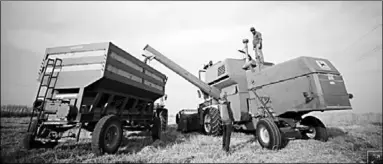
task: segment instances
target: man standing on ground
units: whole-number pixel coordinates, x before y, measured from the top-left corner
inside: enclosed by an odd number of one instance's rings
[[[264,60],[263,58],[262,47],[262,37],[260,32],[256,31],[254,27],[251,27],[250,30],[253,35],[253,49],[255,50],[255,54],[256,58],[259,62],[263,64]]]
[[[227,94],[226,92],[222,94],[221,93],[221,98],[219,101],[220,105],[219,106],[220,113],[223,125],[223,137],[222,146],[223,150],[229,153],[230,144],[231,134],[233,127],[233,113],[231,110],[230,103],[227,99]]]

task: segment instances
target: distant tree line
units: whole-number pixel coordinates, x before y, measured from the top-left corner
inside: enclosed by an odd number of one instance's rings
[[[32,107],[30,107],[23,105],[1,105],[1,111],[0,116],[3,117],[24,117],[31,116],[32,114]]]

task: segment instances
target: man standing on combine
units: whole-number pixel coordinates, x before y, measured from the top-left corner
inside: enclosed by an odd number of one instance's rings
[[[254,27],[251,27],[250,30],[253,35],[253,48],[255,51],[255,56],[257,60],[261,65],[261,63],[263,64],[264,62],[262,48],[262,37],[260,32],[256,31]]]

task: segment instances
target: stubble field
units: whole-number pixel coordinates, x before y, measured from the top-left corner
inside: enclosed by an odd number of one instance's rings
[[[251,134],[247,134],[240,132],[235,132],[232,136],[231,147],[232,154],[226,155],[221,149],[221,137],[206,136],[197,132],[187,133],[186,134],[176,131],[176,127],[174,117],[169,118],[169,128],[165,133],[162,140],[153,142],[150,136],[150,132],[125,132],[122,145],[116,154],[112,155],[106,155],[95,157],[91,151],[90,138],[89,132],[82,131],[80,142],[70,141],[61,143],[54,148],[43,148],[26,151],[22,147],[21,142],[22,138],[26,131],[29,119],[26,117],[1,117],[1,161],[7,163],[110,163],[160,163],[164,162],[169,163],[224,163],[228,162],[245,163],[261,163],[265,162],[282,163],[339,163],[367,163],[367,151],[382,151],[382,115],[370,113],[366,114],[356,114],[348,112],[340,113],[325,112],[316,115],[325,123],[329,130],[330,137],[328,142],[323,142],[312,140],[291,140],[286,147],[278,151],[274,151],[263,149],[261,147]]]

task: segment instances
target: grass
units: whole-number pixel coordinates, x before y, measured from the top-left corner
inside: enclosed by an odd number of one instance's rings
[[[206,136],[196,132],[188,133],[184,134],[177,131],[174,122],[174,118],[170,118],[169,123],[171,124],[163,136],[163,140],[153,142],[150,136],[150,132],[126,132],[122,145],[116,154],[96,157],[91,153],[91,149],[89,132],[82,131],[82,138],[79,143],[72,141],[61,143],[54,148],[44,148],[27,151],[21,148],[21,140],[25,132],[28,125],[28,118],[1,118],[1,156],[2,162],[11,163],[165,163],[226,163],[230,162],[243,163],[261,163],[265,162],[282,163],[365,163],[367,159],[367,150],[382,150],[382,124],[381,115],[373,114],[357,114],[347,113],[342,115],[329,113],[317,116],[327,125],[330,136],[329,142],[321,142],[313,140],[291,140],[285,148],[278,151],[274,151],[263,149],[260,146],[255,140],[253,135],[237,132],[233,133],[232,137],[231,146],[232,154],[226,155],[221,149],[221,137]]]
[[[1,105],[1,117],[24,117],[31,116],[32,114],[32,108],[27,106],[17,105]]]

